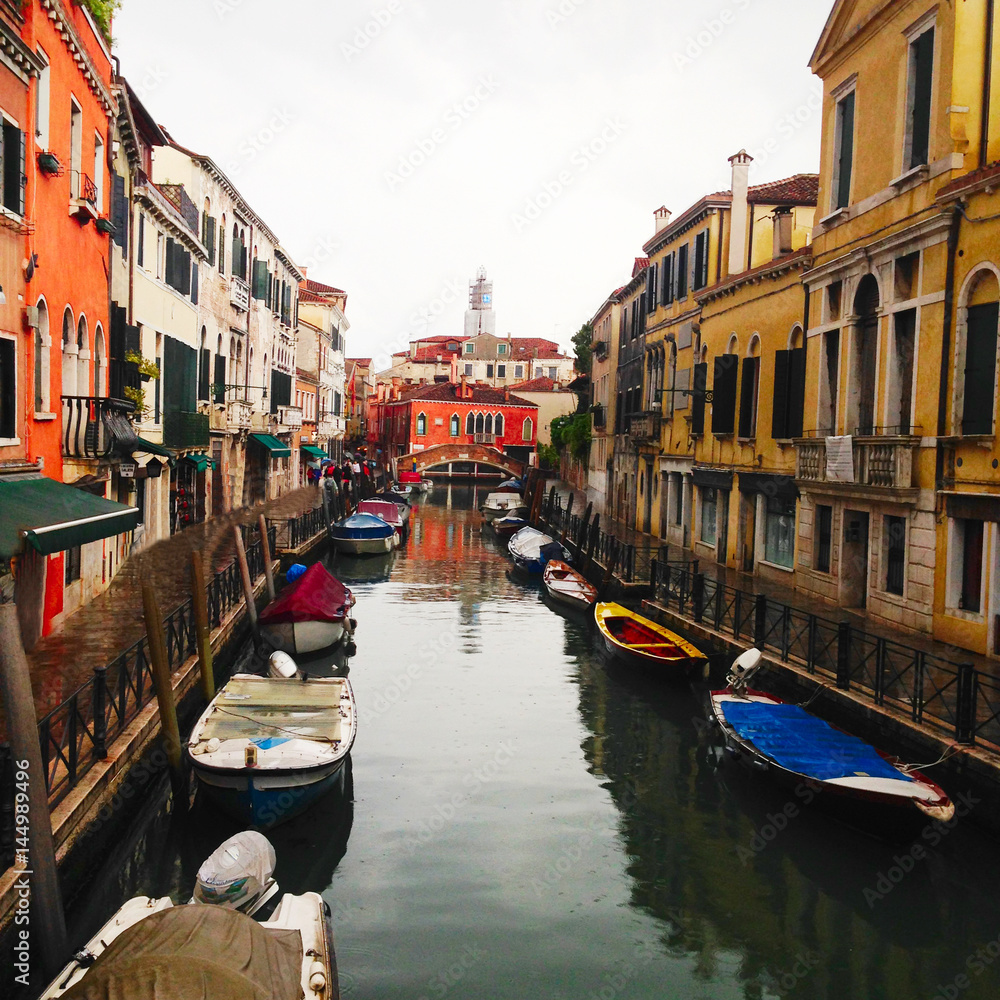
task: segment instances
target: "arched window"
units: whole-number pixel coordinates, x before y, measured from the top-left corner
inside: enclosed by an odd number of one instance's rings
[[[81,314],[77,326],[77,345],[78,349],[77,362],[77,395],[86,396],[90,394],[90,366],[91,358],[88,323],[85,316]]]
[[[422,412],[417,415],[416,422],[416,432],[417,436],[425,436],[427,432],[427,415]]]
[[[751,338],[746,355],[742,363],[740,386],[740,402],[738,434],[739,438],[750,439],[756,436],[760,367],[760,337],[755,333]]]
[[[457,438],[460,434],[460,419],[458,413],[451,415],[450,424],[450,437]]]
[[[982,268],[971,276],[962,292],[957,342],[956,346],[955,411],[956,422],[960,419],[960,433],[964,435],[989,435],[993,433],[996,404],[996,359],[1000,321],[1000,274],[992,268]]]
[[[77,387],[77,365],[78,347],[75,335],[75,324],[72,311],[68,305],[64,311],[62,337],[62,394],[66,396],[75,396]]]
[[[475,432],[475,417],[473,413],[469,412],[466,419],[466,435],[473,436]]]
[[[498,438],[502,438],[504,431],[504,418],[502,414],[497,414],[494,423],[494,432]]]
[[[861,279],[856,293],[854,310],[858,320],[851,342],[852,361],[850,371],[853,384],[848,395],[848,434],[862,435],[875,433],[876,415],[876,375],[878,363],[879,317],[881,296],[878,282],[874,275],[868,274]]]
[[[526,417],[523,422],[522,433],[522,440],[529,443],[533,438],[534,431],[532,418]]]
[[[477,413],[475,421],[475,431],[476,435],[484,433],[484,417],[482,413]]]
[[[34,373],[35,389],[35,411],[39,413],[49,412],[50,406],[51,371],[50,366],[50,358],[51,342],[49,330],[49,318],[46,304],[43,298],[37,302],[38,316],[38,324],[35,334],[35,369]]]
[[[95,331],[95,356],[94,371],[95,397],[102,398],[106,396],[108,391],[107,376],[107,360],[103,329],[99,322]]]
[[[493,414],[487,414],[485,418],[484,429],[484,434],[493,434]]]

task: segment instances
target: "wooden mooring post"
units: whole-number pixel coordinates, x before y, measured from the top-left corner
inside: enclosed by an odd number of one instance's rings
[[[564,524],[560,542],[564,545],[566,544],[574,501],[574,496],[571,492],[568,499],[566,511],[564,517]]]
[[[265,514],[259,514],[258,524],[266,585],[269,601],[274,601],[276,596],[275,586],[272,567],[272,558]]]
[[[214,697],[215,691],[211,637],[202,555],[199,549],[192,550],[190,571],[191,579],[192,605],[197,636],[197,644],[203,695],[208,702]]]
[[[252,582],[243,537],[239,525],[234,525],[234,531],[237,559],[240,570],[243,589],[247,607],[247,611],[255,641],[259,641],[259,630]]]

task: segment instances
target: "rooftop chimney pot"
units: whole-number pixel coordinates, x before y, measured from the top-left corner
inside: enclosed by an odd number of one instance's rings
[[[747,249],[749,210],[748,201],[749,179],[749,167],[754,159],[744,149],[729,159],[732,169],[732,191],[730,237],[730,249],[728,265],[728,274],[733,275],[741,273],[747,268]]]

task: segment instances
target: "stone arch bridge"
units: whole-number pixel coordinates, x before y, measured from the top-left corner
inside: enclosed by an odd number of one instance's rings
[[[500,476],[522,478],[526,470],[526,464],[493,447],[476,444],[461,445],[457,444],[444,444],[429,447],[425,450],[400,457],[395,460],[396,473],[414,470],[422,474],[437,475],[452,478],[468,479]]]

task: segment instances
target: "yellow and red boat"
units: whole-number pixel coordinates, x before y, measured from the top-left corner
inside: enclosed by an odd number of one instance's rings
[[[599,603],[595,609],[595,618],[608,652],[631,664],[662,667],[667,674],[683,677],[694,669],[701,669],[707,662],[707,656],[680,636],[624,607],[615,603]]]

